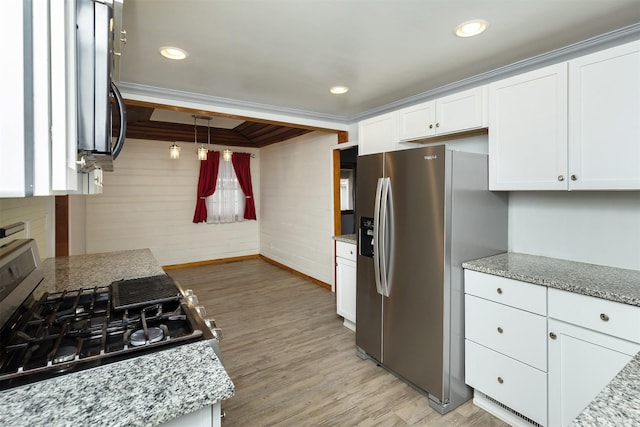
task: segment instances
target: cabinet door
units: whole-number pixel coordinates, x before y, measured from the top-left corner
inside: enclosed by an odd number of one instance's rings
[[[4,83],[2,98],[0,98],[0,149],[2,153],[0,157],[0,197],[23,197],[32,194],[32,186],[33,164],[27,161],[33,154],[34,150],[32,138],[27,138],[25,127],[25,107],[30,108],[28,98],[25,106],[25,87],[28,83],[29,56],[25,49],[23,33],[30,30],[24,27],[24,9],[23,2],[3,2],[3,14],[5,21],[11,24],[0,27],[0,34],[4,40],[11,40],[4,48],[6,57],[11,58],[11,66],[0,66],[0,79]]]
[[[556,190],[567,189],[566,173],[567,169],[567,64],[563,63],[512,77],[489,85],[489,186],[491,190]]]
[[[391,151],[394,149],[397,138],[397,113],[390,113],[375,117],[359,122],[359,155],[378,153]]]
[[[398,111],[398,139],[401,141],[408,141],[423,138],[434,135],[436,131],[435,118],[435,101],[430,101],[413,106],[405,108]]]
[[[568,426],[630,360],[640,349],[640,345],[624,340],[549,318],[548,325],[549,332],[548,393],[549,426]]]
[[[355,324],[356,320],[356,262],[338,257],[336,260],[336,295],[337,313]]]
[[[571,189],[640,189],[640,40],[579,58],[569,62],[569,184]]]
[[[486,119],[487,114],[484,102],[486,99],[486,93],[483,98],[483,93],[487,86],[483,86],[444,97],[436,100],[436,134],[444,134],[458,132],[485,127],[487,126]]]

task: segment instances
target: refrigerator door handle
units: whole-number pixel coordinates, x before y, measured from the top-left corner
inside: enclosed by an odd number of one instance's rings
[[[377,292],[381,295],[383,295],[380,272],[380,230],[380,215],[382,192],[384,178],[378,178],[375,196],[373,231],[373,256],[374,272]]]
[[[385,235],[384,244],[384,282],[385,283],[384,292],[385,296],[389,297],[392,285],[394,252],[395,246],[394,211],[392,192],[391,182],[390,178],[386,178],[387,182],[384,194],[385,205],[384,214],[385,219],[384,231]]]
[[[387,177],[382,179],[380,211],[380,221],[379,242],[380,252],[379,257],[381,290],[381,294],[388,297],[387,286],[387,259],[388,255],[387,246],[387,216],[388,198],[389,178]]]

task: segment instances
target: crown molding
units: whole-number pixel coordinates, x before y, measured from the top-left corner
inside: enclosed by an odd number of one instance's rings
[[[409,97],[348,117],[347,122],[351,123],[430,100],[482,85],[541,67],[568,60],[600,50],[640,39],[640,22],[614,31],[597,36],[539,55],[461,80]]]
[[[538,68],[567,60],[620,44],[640,39],[640,22],[620,29],[597,36],[539,55],[464,79],[350,116],[334,115],[252,102],[144,85],[122,81],[117,84],[124,96],[135,99],[163,103],[173,102],[185,106],[196,104],[212,111],[228,114],[289,122],[331,129],[345,130],[347,126],[368,118],[475,87]]]
[[[238,100],[164,88],[122,81],[117,84],[124,97],[138,100],[190,107],[194,104],[211,111],[226,114],[280,121],[297,124],[303,124],[323,128],[345,130],[347,124],[345,116],[333,115],[271,105]]]

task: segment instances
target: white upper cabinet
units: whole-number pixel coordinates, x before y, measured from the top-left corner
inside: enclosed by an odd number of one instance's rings
[[[75,163],[77,151],[76,129],[75,34],[75,1],[49,1],[43,6],[23,7],[23,2],[9,2],[4,14],[12,24],[1,31],[10,31],[6,38],[14,41],[7,46],[15,60],[13,67],[2,67],[2,81],[12,82],[5,89],[0,106],[0,126],[2,133],[0,148],[4,154],[0,164],[0,197],[19,197],[68,193],[79,190],[79,181]]]
[[[569,62],[569,183],[571,189],[640,189],[640,40],[579,58]]]
[[[398,141],[409,141],[481,128],[487,126],[487,86],[482,86],[424,103],[398,110]]]
[[[392,112],[361,121],[359,124],[358,136],[359,140],[358,154],[361,155],[393,151],[397,140],[397,114]]]
[[[489,84],[489,130],[490,190],[640,190],[640,40]]]
[[[504,79],[489,85],[489,190],[558,190],[567,188],[567,64],[563,63]]]

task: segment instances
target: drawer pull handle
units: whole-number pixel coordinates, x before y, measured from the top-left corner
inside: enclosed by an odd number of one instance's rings
[[[497,380],[499,384],[503,384],[504,381],[502,377],[498,377]]]
[[[501,288],[497,288],[497,292],[498,294],[502,294],[503,292]]]
[[[609,321],[609,316],[607,314],[603,313],[600,314],[600,319],[604,321]]]
[[[550,331],[549,336],[550,338],[555,340],[557,337],[557,335],[555,333],[551,332]]]
[[[503,333],[503,328],[499,327],[497,327],[497,332],[501,334]]]

